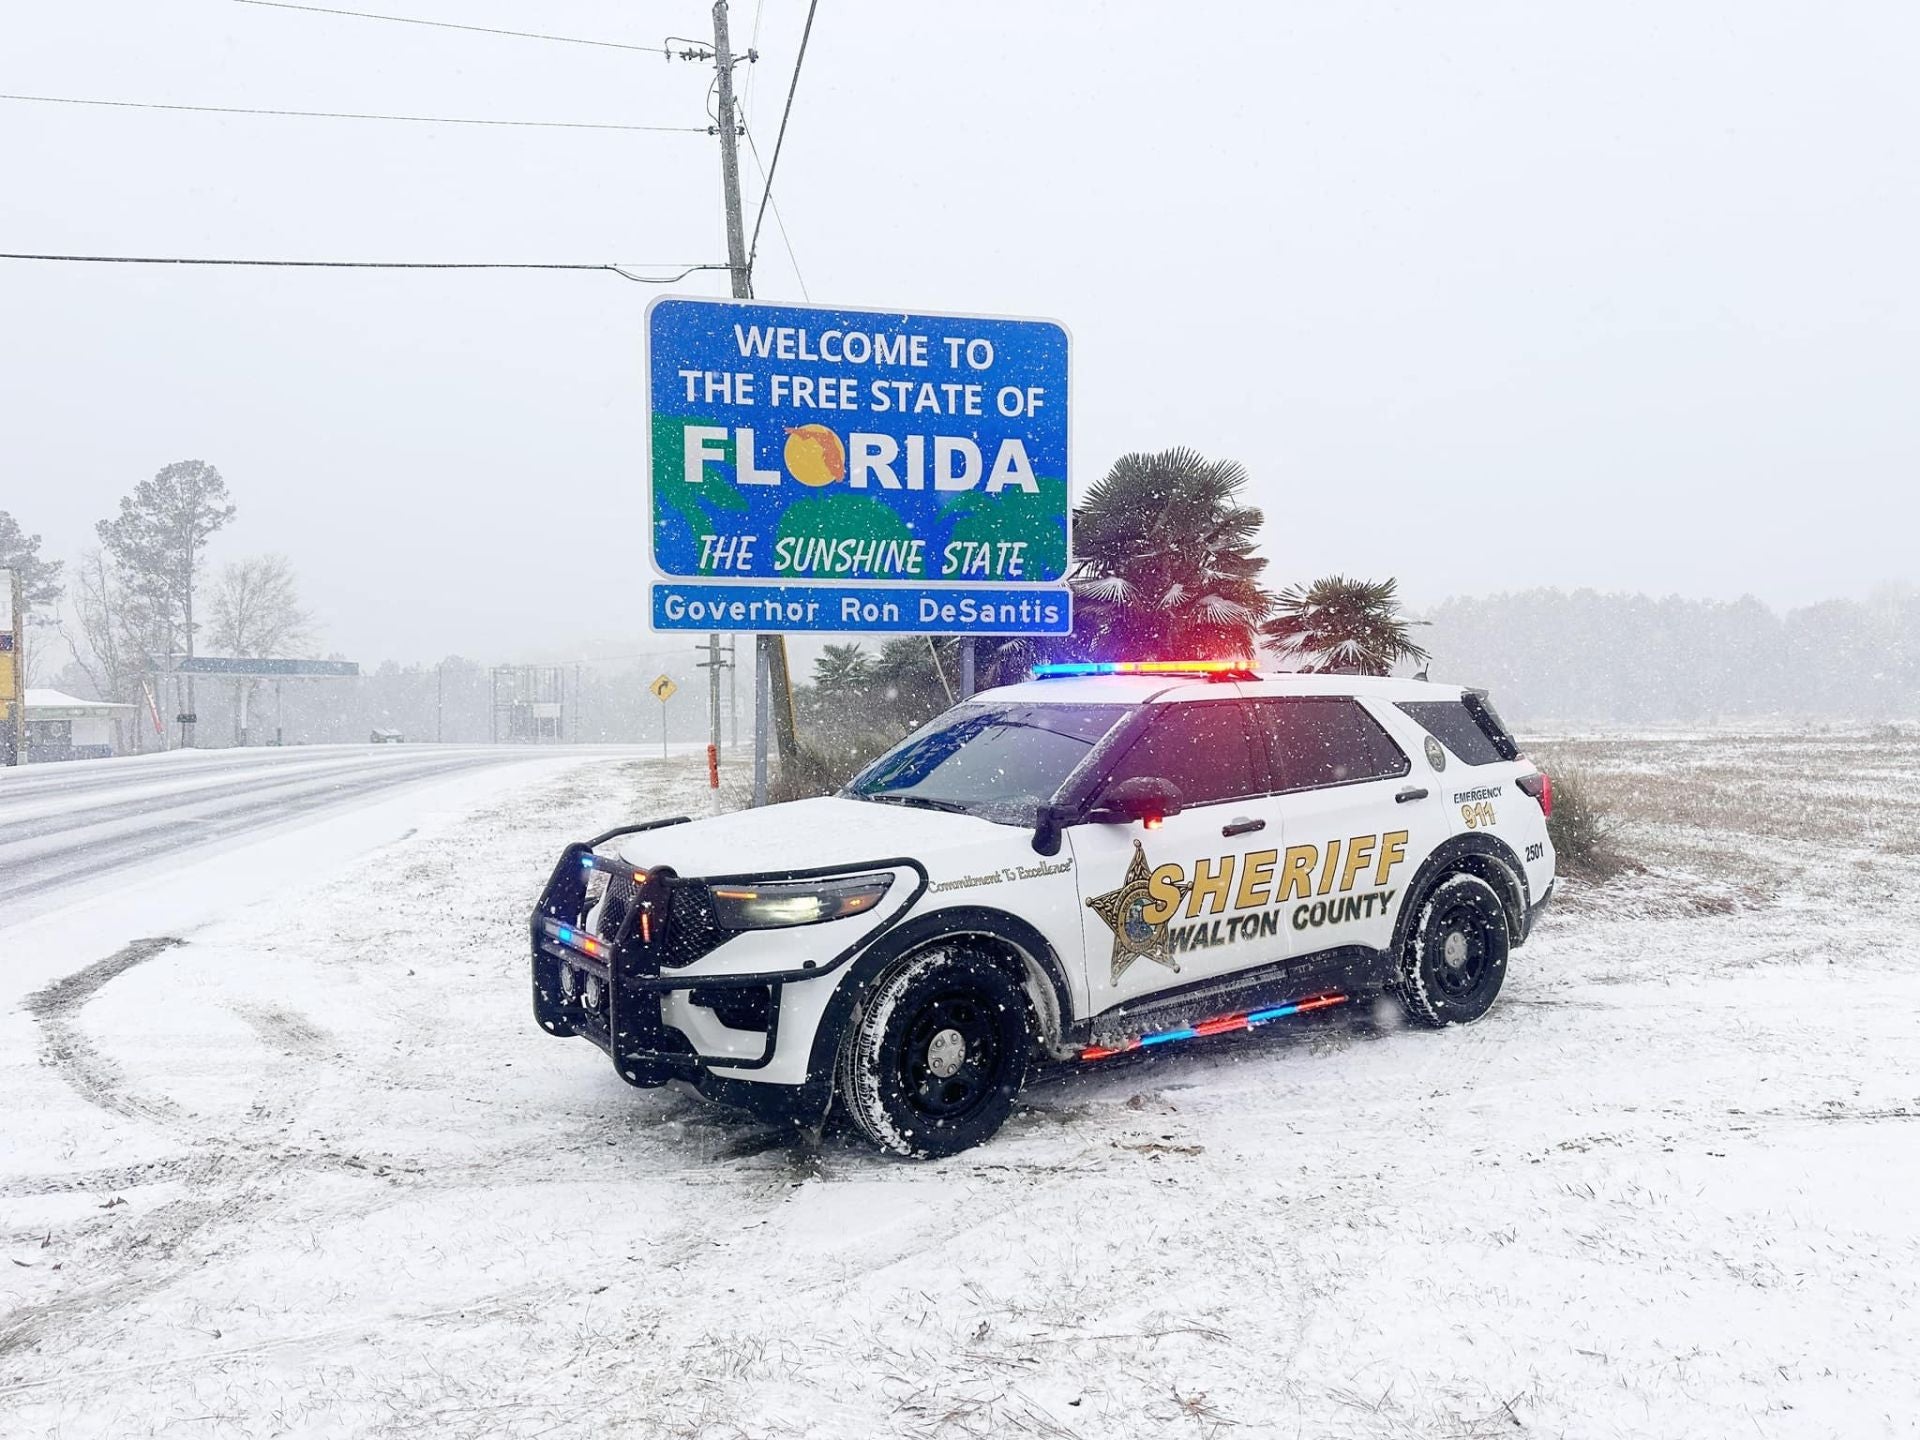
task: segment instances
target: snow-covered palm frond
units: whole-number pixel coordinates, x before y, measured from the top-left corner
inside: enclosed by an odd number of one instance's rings
[[[1247,605],[1218,594],[1210,594],[1201,597],[1194,602],[1194,609],[1208,621],[1217,624],[1227,624],[1239,621],[1250,621],[1254,618]]]
[[[1083,597],[1115,602],[1124,602],[1133,598],[1137,587],[1123,575],[1106,575],[1082,579],[1076,587]]]

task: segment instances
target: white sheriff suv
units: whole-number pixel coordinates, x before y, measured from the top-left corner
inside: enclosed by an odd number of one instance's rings
[[[1296,1013],[1392,995],[1423,1025],[1473,1022],[1486,1012],[1554,886],[1550,780],[1524,757],[1482,692],[1414,680],[1256,672],[1239,663],[1163,662],[1042,665],[1032,680],[981,693],[925,725],[864,770],[840,794],[695,821],[655,819],[566,848],[531,917],[534,1014],[550,1035],[588,1037],[636,1087],[684,1079],[712,1098],[817,1129],[838,1096],[856,1128],[884,1151],[918,1157],[951,1154],[992,1136],[1036,1064],[1088,1066],[1143,1048],[1257,1027]]]

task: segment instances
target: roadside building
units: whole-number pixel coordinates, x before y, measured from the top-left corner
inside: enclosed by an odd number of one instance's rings
[[[28,688],[25,692],[26,759],[31,763],[107,757],[116,753],[116,739],[121,712],[131,712],[137,707],[120,703],[86,700],[47,688]]]

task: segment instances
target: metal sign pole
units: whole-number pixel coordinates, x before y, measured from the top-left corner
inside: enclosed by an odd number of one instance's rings
[[[768,804],[768,765],[770,705],[769,700],[770,675],[766,648],[756,639],[754,654],[754,745],[752,803],[756,808]]]

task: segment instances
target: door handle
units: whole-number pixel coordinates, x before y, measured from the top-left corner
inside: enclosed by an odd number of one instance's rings
[[[1429,792],[1424,786],[1404,789],[1397,793],[1395,798],[1397,803],[1405,803],[1428,798]]]
[[[1265,819],[1241,817],[1236,819],[1224,826],[1221,833],[1225,837],[1234,837],[1263,830],[1266,824]]]

